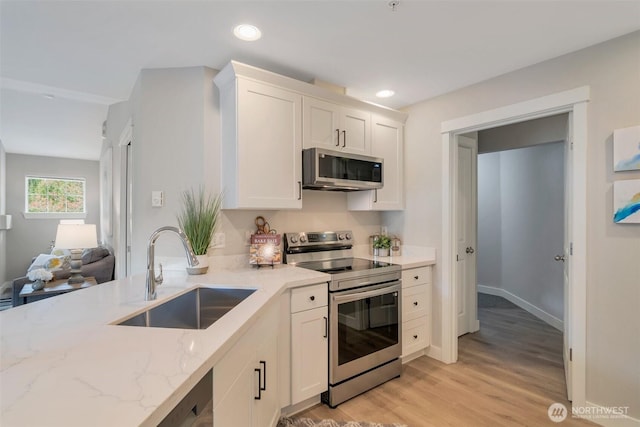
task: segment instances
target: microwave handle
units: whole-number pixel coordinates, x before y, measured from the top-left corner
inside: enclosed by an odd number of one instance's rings
[[[337,303],[342,303],[354,301],[366,298],[369,298],[386,294],[395,292],[398,293],[401,288],[400,281],[389,284],[386,284],[373,290],[366,291],[360,292],[351,292],[345,293],[341,295],[333,295],[332,300]]]

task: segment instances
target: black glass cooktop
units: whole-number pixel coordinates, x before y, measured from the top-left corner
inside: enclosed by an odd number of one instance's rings
[[[326,273],[331,273],[354,272],[370,270],[392,266],[394,264],[380,261],[376,261],[358,258],[341,258],[332,260],[300,262],[296,264],[296,266]]]

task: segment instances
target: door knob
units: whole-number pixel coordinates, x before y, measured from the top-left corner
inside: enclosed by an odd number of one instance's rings
[[[554,256],[554,258],[555,261],[560,261],[564,262],[565,260],[565,256],[563,255],[558,255]]]
[[[467,247],[466,249],[466,253],[469,254],[473,254],[475,251],[473,247]]]

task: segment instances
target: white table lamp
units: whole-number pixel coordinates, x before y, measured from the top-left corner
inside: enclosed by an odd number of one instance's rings
[[[82,261],[81,257],[83,249],[97,247],[96,224],[59,224],[57,230],[55,246],[60,249],[69,249],[71,252],[71,275],[67,282],[71,284],[83,283],[85,280],[81,273]]]

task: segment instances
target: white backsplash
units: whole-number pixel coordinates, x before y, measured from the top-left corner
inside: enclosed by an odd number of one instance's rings
[[[347,211],[347,193],[303,190],[303,208],[299,210],[262,211],[227,210],[222,212],[222,220],[218,232],[225,232],[226,242],[225,248],[212,250],[210,255],[219,255],[242,254],[248,253],[245,237],[246,231],[254,232],[256,228],[254,221],[257,216],[263,216],[269,223],[272,229],[276,229],[278,233],[307,231],[352,230],[356,244],[367,244],[370,235],[379,233],[382,222],[381,212]]]

